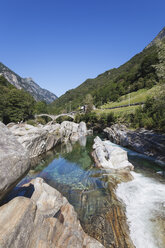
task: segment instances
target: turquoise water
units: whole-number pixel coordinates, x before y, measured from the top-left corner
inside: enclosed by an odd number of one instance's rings
[[[79,141],[74,144],[69,143],[65,145],[63,144],[57,146],[52,150],[32,161],[32,168],[28,175],[18,185],[15,190],[16,193],[12,193],[11,199],[17,195],[24,195],[24,191],[19,186],[24,184],[32,179],[36,177],[41,177],[50,185],[62,193],[74,207],[77,213],[84,230],[91,236],[96,237],[97,230],[101,237],[102,242],[107,248],[112,241],[109,232],[109,223],[105,217],[111,206],[110,194],[107,188],[107,177],[105,171],[95,168],[91,155],[93,142],[94,137],[90,136]],[[140,154],[131,151],[127,149],[129,161],[135,166],[135,173],[140,173],[146,177],[153,178],[159,182],[165,182],[164,173],[164,165],[160,164],[156,161]],[[124,195],[128,195],[126,191]],[[10,195],[8,199],[10,201]]]
[[[106,186],[106,177],[103,171],[98,169],[94,167],[93,161],[91,157],[92,146],[94,137],[90,136],[88,138],[74,144],[74,145],[69,143],[66,145],[62,144],[56,147],[51,151],[39,158],[35,167],[21,183],[22,184],[37,176],[42,177],[47,183],[61,192],[75,208],[79,216],[80,221],[83,225],[90,224],[93,220],[94,216],[104,215],[102,214],[107,211],[110,206],[110,198],[109,193]],[[135,166],[135,171],[145,174],[150,177],[159,177],[159,180],[165,180],[155,173],[159,171],[163,174],[163,170],[158,163],[151,159],[145,156],[131,151],[126,149],[128,153],[128,157],[130,162]]]
[[[39,158],[38,164],[35,166],[33,165],[34,169],[30,171],[28,175],[22,181],[19,186],[27,182],[33,178],[38,177],[42,178],[50,185],[55,188],[63,194],[74,207],[77,212],[82,225],[91,224],[93,220],[94,216],[102,215],[104,211],[108,211],[109,201],[109,193],[107,192],[106,181],[106,177],[102,171],[94,167],[94,164],[90,154],[92,150],[93,140],[93,136],[86,138],[86,141],[81,142],[81,141],[71,145],[70,143],[66,144],[58,145],[54,150],[50,151],[46,154]]]

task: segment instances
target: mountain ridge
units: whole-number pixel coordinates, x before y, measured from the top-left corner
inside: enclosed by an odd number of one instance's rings
[[[109,101],[117,101],[120,96],[124,95],[142,88],[150,88],[156,84],[161,80],[165,78],[165,31],[164,27],[155,39],[160,41],[159,43],[154,41],[149,44],[148,46],[125,63],[117,68],[110,69],[99,75],[95,78],[86,80],[76,88],[68,91],[51,104],[50,111],[53,113],[57,113],[67,111],[68,102],[71,107],[72,105],[72,110],[76,109],[81,105],[85,104],[85,98],[87,94],[91,94],[93,97],[95,106],[99,106]]]
[[[152,46],[157,43],[157,42],[162,40],[165,36],[165,27],[163,27],[163,28],[158,34],[145,48],[146,49]]]
[[[36,83],[35,83],[33,79],[29,77],[30,78],[23,78],[21,77],[17,74],[2,63],[0,63],[0,75],[4,76],[10,84],[14,85],[17,89],[23,89],[28,92],[33,96],[36,101],[45,101],[46,103],[50,103],[57,99],[57,96],[53,93],[47,90],[42,88]]]

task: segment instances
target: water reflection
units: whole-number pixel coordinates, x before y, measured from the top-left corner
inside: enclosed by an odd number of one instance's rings
[[[20,183],[23,184],[33,178],[38,176],[42,178],[51,186],[55,188],[62,193],[75,208],[83,225],[92,225],[93,218],[102,214],[109,209],[109,194],[107,191],[106,180],[103,171],[100,170],[94,167],[93,161],[90,154],[93,143],[93,137],[82,137],[79,141],[74,144],[73,143],[61,144],[57,146],[54,150],[48,152],[44,155],[39,157],[37,161],[33,161],[33,165],[32,169],[26,178]]]

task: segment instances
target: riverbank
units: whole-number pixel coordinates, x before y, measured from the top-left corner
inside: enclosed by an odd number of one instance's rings
[[[110,224],[112,235],[112,239],[115,247],[121,247],[134,248],[132,241],[129,234],[129,229],[125,212],[125,208],[123,204],[119,200],[116,195],[116,189],[118,185],[123,182],[128,182],[133,180],[133,177],[130,172],[134,169],[133,165],[128,161],[127,152],[122,149],[123,148],[117,147],[112,145],[106,141],[103,141],[97,136],[94,140],[93,150],[92,155],[95,162],[95,166],[100,168],[105,171],[107,176],[108,188],[109,193],[111,197],[111,206],[108,213],[107,212],[106,218]]]
[[[65,134],[61,140],[65,141],[57,143],[54,150],[48,152],[44,155],[40,157],[34,157],[33,159],[39,162],[38,167],[34,167],[28,176],[26,181],[16,188],[14,193],[4,206],[9,207],[14,215],[19,209],[15,199],[23,197],[29,197],[30,202],[24,206],[28,206],[33,198],[33,194],[37,194],[39,198],[43,197],[41,191],[38,191],[38,187],[34,190],[36,177],[44,178],[40,185],[44,185],[43,188],[47,188],[47,184],[51,186],[49,189],[52,193],[54,188],[63,194],[74,207],[84,231],[89,235],[100,242],[107,248],[132,248],[134,246],[130,237],[129,227],[127,221],[127,209],[124,205],[118,198],[116,192],[117,188],[124,183],[134,182],[132,174],[133,166],[128,160],[126,151],[107,141],[101,141],[98,137],[93,147],[93,156],[95,161],[95,165],[90,157],[91,147],[93,144],[93,139],[91,136],[90,143],[86,142],[86,136],[80,135],[78,142],[69,138],[78,136],[75,131],[72,137],[72,129],[70,128],[65,130]],[[65,228],[65,224],[55,225],[60,222],[63,214],[67,227],[70,224],[66,222],[74,217],[64,212],[62,215],[57,212],[52,212],[55,205],[50,205],[46,211],[48,214],[44,217],[44,221],[35,233],[32,239],[36,239],[40,231],[57,228]],[[68,232],[65,232],[64,236],[59,231],[61,238],[54,237],[55,242],[62,242],[56,240],[64,240],[65,234],[74,239],[71,234],[73,230],[69,228]],[[38,240],[39,244],[48,240],[54,244],[52,238],[44,236],[43,240]],[[23,126],[23,132],[30,133],[29,137],[34,137],[30,129],[26,130],[27,126]],[[15,140],[19,138],[25,140],[22,135],[19,136],[17,131],[17,135],[10,134]],[[45,199],[44,202],[54,202],[54,197]],[[78,234],[83,240],[86,239],[82,231]],[[46,223],[50,217],[52,223],[48,228]],[[80,245],[85,244],[88,248],[86,241],[81,241]],[[35,230],[35,224],[31,222],[32,229]],[[21,216],[23,216],[27,209],[24,208]],[[94,241],[90,241],[95,243],[95,247],[101,247]],[[68,123],[67,128],[75,125]],[[48,160],[44,160],[44,156],[49,156]],[[22,146],[22,152],[27,149]],[[51,213],[47,210],[52,208]],[[49,130],[51,130],[51,125],[49,125]],[[20,127],[15,129],[20,131]],[[16,221],[18,225],[20,227],[20,223]],[[34,204],[38,205],[37,200]],[[55,220],[56,224],[52,226]],[[57,136],[54,132],[52,135]],[[5,212],[4,207],[2,213]],[[50,235],[55,235],[54,232]],[[32,190],[31,194],[29,188]]]
[[[60,124],[55,124],[52,122],[47,123],[49,124],[43,125],[39,124],[38,126],[34,126],[26,124],[27,123],[15,124],[8,124],[9,129],[16,138],[25,148],[28,151],[30,158],[34,158],[50,150],[54,147],[59,143],[65,143],[69,141],[71,142],[75,142],[81,138],[89,134],[90,131],[88,131],[85,122],[81,122],[78,124],[73,122],[65,121]]]
[[[81,248],[95,248],[93,247],[103,248],[103,245],[96,240],[87,235],[83,230],[77,217],[75,210],[59,192],[48,185],[40,178],[36,178],[36,179],[23,186],[19,189],[22,192],[20,196],[16,195],[13,199],[8,201],[4,205],[1,201],[0,214],[0,247],[4,248],[9,247],[16,248],[23,247],[27,248],[32,247],[48,247],[52,248],[55,247],[59,248],[63,247],[70,248],[74,247]],[[0,123],[0,132],[1,136],[0,151],[0,170],[4,173],[0,173],[1,178],[0,183],[0,199],[4,198],[28,171],[30,167],[29,156],[34,149],[28,151],[25,144],[21,145],[16,137],[9,130],[5,125]],[[67,138],[71,135],[77,135],[83,136],[83,130],[82,125],[76,125],[78,132],[68,133],[68,129],[64,130],[68,134],[63,136],[63,138]],[[68,123],[64,123],[63,126],[71,127]],[[36,140],[34,133],[29,135]],[[37,142],[39,137],[42,143],[42,135],[37,137]],[[18,136],[22,136],[19,129]],[[27,126],[23,126],[24,130],[28,127]],[[26,146],[29,148],[35,146]],[[71,124],[72,128],[75,124]],[[22,140],[25,141],[24,137]]]
[[[126,147],[142,154],[144,154],[155,159],[155,160],[159,160],[165,162],[165,134],[159,134],[152,131],[147,130],[143,129],[139,129],[135,131],[128,129],[123,125],[116,124],[109,127],[108,127],[104,129],[104,133],[106,134],[108,139],[114,143],[118,144],[124,147]]]

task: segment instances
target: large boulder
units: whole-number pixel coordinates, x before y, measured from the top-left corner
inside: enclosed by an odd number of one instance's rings
[[[123,169],[133,170],[133,165],[128,161],[127,152],[121,148],[113,145],[112,143],[106,141],[102,141],[98,136],[94,139],[94,145],[93,145],[95,161],[98,167],[100,167],[106,169],[120,170]]]
[[[85,233],[82,228],[73,207],[69,203],[66,198],[61,195],[58,191],[48,185],[41,178],[37,178],[24,186],[24,193],[29,190],[33,192],[31,199],[28,199],[24,197],[17,197],[0,208],[0,247],[3,248],[35,248],[39,247],[60,248],[103,248],[103,245]]]
[[[78,124],[73,122],[65,121],[61,123],[61,127],[60,130],[62,135],[62,139],[65,141],[69,141],[67,140],[73,141],[73,142],[78,140],[80,138],[87,135],[88,133],[87,129],[86,124],[85,122],[81,122]]]
[[[115,143],[129,148],[135,151],[152,157],[158,160],[161,160],[165,162],[165,135],[156,133],[152,131],[141,129],[134,131],[128,129],[123,125],[116,124],[103,130],[107,135],[109,139],[110,140]]]
[[[49,150],[54,147],[61,138],[59,131],[60,126],[59,124],[42,126],[42,125],[35,127],[34,126],[23,123],[24,124],[18,124],[11,126],[9,126],[10,131],[14,134],[18,141],[29,151],[29,155],[31,158],[39,155]]]
[[[27,150],[18,142],[16,138],[8,129],[4,124],[0,122],[0,174],[0,200],[19,182],[22,177],[26,174],[30,167],[30,162],[28,156]]]

